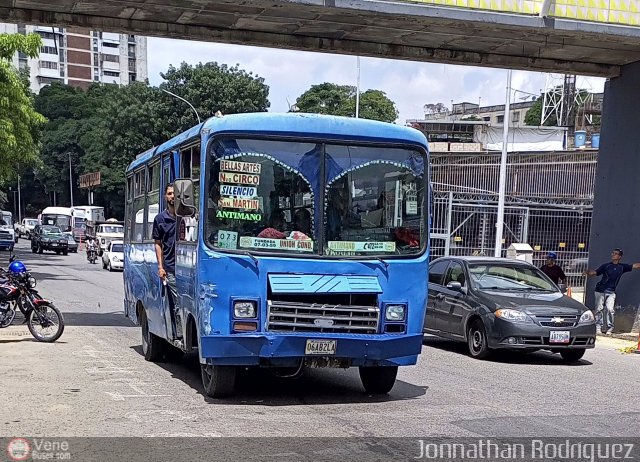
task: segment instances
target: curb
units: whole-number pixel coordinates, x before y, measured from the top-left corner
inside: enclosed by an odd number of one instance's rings
[[[601,333],[597,333],[597,337],[611,338],[615,338],[623,340],[633,341],[637,342],[638,340],[638,333],[634,333],[632,332],[630,333],[613,333],[609,335],[608,335]]]

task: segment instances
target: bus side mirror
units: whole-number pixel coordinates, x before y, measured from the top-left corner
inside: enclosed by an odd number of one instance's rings
[[[176,215],[183,217],[191,217],[195,215],[197,210],[194,206],[193,195],[193,182],[189,179],[179,179],[174,182],[174,192]]]

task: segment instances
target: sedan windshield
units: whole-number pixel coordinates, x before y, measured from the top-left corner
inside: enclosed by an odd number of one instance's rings
[[[113,244],[111,250],[112,252],[117,253],[123,253],[123,244]]]
[[[42,230],[43,234],[49,236],[57,236],[62,235],[62,230],[61,232],[60,228],[54,227],[43,227]]]
[[[534,267],[504,263],[497,264],[479,263],[469,264],[469,270],[471,282],[479,290],[502,290],[525,291],[529,290],[548,291],[555,292],[559,290],[553,284],[541,271]]]

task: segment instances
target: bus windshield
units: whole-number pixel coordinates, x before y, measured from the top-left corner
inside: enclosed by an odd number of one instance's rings
[[[394,256],[420,253],[426,244],[424,220],[426,176],[424,154],[412,149],[234,138],[222,138],[214,141],[210,148],[210,163],[207,187],[209,192],[205,230],[206,242],[214,248],[304,255],[315,254],[338,256]]]
[[[71,216],[64,215],[58,214],[43,214],[41,217],[41,224],[44,225],[56,226],[63,231],[71,231]]]

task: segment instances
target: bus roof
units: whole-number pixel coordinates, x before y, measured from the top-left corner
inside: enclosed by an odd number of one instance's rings
[[[164,143],[141,154],[128,166],[127,171],[132,170],[144,164],[157,153],[166,152],[176,149],[187,140],[199,134],[203,128],[209,130],[213,133],[241,133],[249,135],[268,134],[277,134],[285,136],[305,135],[311,137],[330,137],[336,140],[350,140],[374,142],[379,141],[417,144],[427,148],[427,140],[423,133],[413,128],[377,121],[345,117],[300,113],[262,113],[235,114],[219,117],[212,117],[169,140]]]

